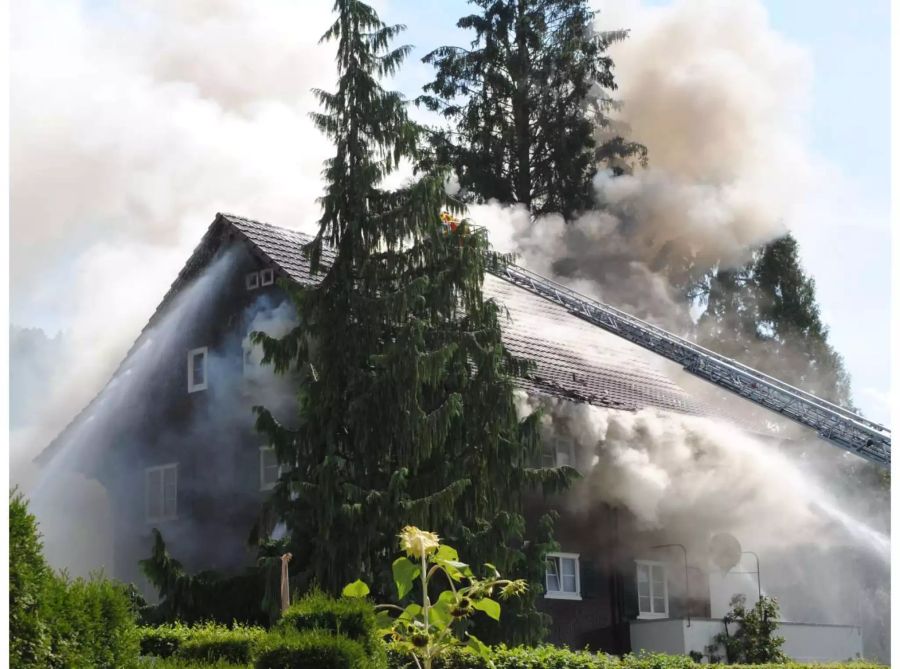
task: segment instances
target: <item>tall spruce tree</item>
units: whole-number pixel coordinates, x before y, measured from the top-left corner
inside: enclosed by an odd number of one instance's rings
[[[607,113],[614,103],[608,94],[616,88],[608,46],[627,37],[626,31],[595,32],[594,16],[586,0],[471,0],[482,11],[459,19],[458,27],[476,31],[470,49],[442,45],[422,59],[436,67],[436,79],[425,86],[426,93],[416,101],[450,120],[450,129],[435,131],[431,137],[435,160],[455,168],[464,198],[480,202],[493,198],[505,203],[521,202],[536,215],[557,211],[568,217],[593,205],[592,180],[599,162],[620,173],[635,162],[646,163],[646,148],[612,133]]]
[[[441,210],[450,207],[443,188],[447,173],[438,170],[396,191],[379,187],[401,158],[416,159],[419,130],[408,118],[401,95],[381,88],[379,79],[396,71],[410,47],[389,48],[402,26],[385,26],[372,8],[356,0],[336,0],[336,20],[322,38],[337,42],[337,92],[317,92],[323,109],[313,120],[334,141],[336,152],[326,165],[319,234],[304,250],[322,281],[311,288],[285,285],[296,306],[300,325],[282,339],[253,334],[276,371],[296,370],[300,377],[298,426],[289,428],[260,406],[256,426],[267,435],[285,469],[267,505],[271,517],[286,525],[294,575],[302,587],[315,584],[333,593],[359,577],[373,584],[378,596],[386,599],[392,588],[390,565],[400,527],[410,523],[439,532],[477,563],[492,562],[506,575],[528,577],[537,584],[543,575],[543,554],[550,541],[546,519],[528,542],[522,512],[523,496],[533,485],[563,486],[575,472],[532,468],[540,449],[536,415],[519,421],[513,395],[515,381],[529,366],[503,348],[500,328],[501,308],[481,293],[485,265],[502,261],[491,252],[484,233],[461,226],[451,232],[440,223]],[[541,636],[545,620],[535,611],[533,594],[504,608],[506,640],[531,642]]]
[[[792,235],[786,235],[760,248],[746,265],[735,269],[718,269],[709,273],[704,282],[702,291],[706,299],[706,307],[698,322],[698,340],[701,344],[832,402],[852,408],[849,376],[839,355],[828,342],[828,330],[821,320],[815,294],[815,281],[805,274],[800,263],[798,243]]]

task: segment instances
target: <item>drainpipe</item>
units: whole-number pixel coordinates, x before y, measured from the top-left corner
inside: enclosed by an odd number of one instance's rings
[[[760,563],[758,555],[752,551],[743,551],[742,554],[749,554],[755,557],[757,569],[756,572],[758,583],[758,599],[760,602],[762,598],[761,587],[761,582]]]
[[[690,609],[689,586],[688,566],[687,553],[685,546],[679,543],[673,543],[669,544],[657,545],[650,547],[653,549],[658,549],[675,547],[679,547],[683,551],[684,557],[685,589],[685,597],[686,605],[685,607],[687,623],[687,627],[691,627]]]

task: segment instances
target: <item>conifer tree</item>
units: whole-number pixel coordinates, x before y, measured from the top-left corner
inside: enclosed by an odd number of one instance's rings
[[[425,86],[426,93],[417,101],[448,119],[451,128],[434,132],[431,138],[436,161],[450,164],[457,173],[464,198],[476,201],[495,200],[524,203],[536,215],[557,211],[568,217],[593,205],[592,179],[600,162],[617,174],[646,159],[646,148],[616,134],[607,115],[613,103],[609,93],[616,88],[608,46],[627,37],[626,31],[596,32],[593,26],[595,16],[585,0],[472,0],[482,11],[459,19],[458,26],[476,32],[470,48],[441,46],[423,59],[436,67],[436,79]]]
[[[300,325],[282,339],[253,334],[276,371],[296,370],[302,378],[298,399],[298,426],[289,428],[260,406],[256,426],[269,437],[285,469],[267,505],[272,516],[286,525],[294,584],[318,586],[334,594],[359,577],[371,584],[377,596],[386,598],[392,587],[390,564],[400,528],[410,523],[437,532],[473,558],[473,563],[491,562],[505,574],[541,579],[547,531],[525,543],[522,497],[532,485],[563,486],[573,471],[532,469],[540,449],[536,415],[519,421],[513,397],[514,382],[529,366],[506,351],[500,337],[501,308],[481,293],[485,264],[503,261],[491,253],[484,233],[463,225],[451,230],[441,224],[441,210],[452,208],[443,189],[447,173],[437,170],[395,191],[383,189],[380,184],[402,158],[417,159],[416,144],[420,131],[408,118],[402,97],[381,87],[379,78],[394,73],[410,47],[389,48],[402,26],[385,26],[372,8],[356,0],[336,0],[336,19],[322,39],[337,42],[338,90],[318,93],[323,110],[313,120],[334,141],[335,155],[325,165],[325,186],[318,236],[303,250],[321,281],[313,287],[285,286],[296,305]],[[534,591],[523,603],[504,608],[505,629],[516,634],[510,641],[536,640],[544,622],[534,609]]]
[[[707,300],[706,308],[699,320],[699,343],[827,400],[852,408],[849,376],[839,355],[828,342],[828,330],[821,320],[815,294],[815,281],[805,274],[800,263],[798,243],[793,236],[787,235],[769,243],[757,251],[747,264],[737,269],[717,269],[707,276],[704,288]]]

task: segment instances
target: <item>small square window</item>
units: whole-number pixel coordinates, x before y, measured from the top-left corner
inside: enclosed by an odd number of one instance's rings
[[[274,447],[268,446],[264,447],[260,447],[260,489],[264,491],[273,490],[281,474],[282,470],[278,462],[276,453]]]
[[[571,439],[555,436],[544,441],[542,455],[542,466],[545,468],[567,466],[576,467],[574,443]]]
[[[266,268],[259,272],[260,281],[260,285],[263,286],[272,285],[274,282],[274,270],[271,268]]]
[[[668,618],[668,596],[666,567],[664,563],[639,560],[636,564],[637,592],[639,608],[639,618],[645,619],[662,618]]]
[[[546,598],[569,599],[581,600],[580,585],[580,574],[579,555],[568,553],[549,553],[546,557]]]
[[[253,290],[259,287],[260,280],[260,276],[259,272],[251,272],[246,275],[245,280],[245,285],[247,290]]]
[[[207,347],[199,347],[188,352],[187,363],[188,389],[189,393],[205,390],[208,386],[207,381],[207,355],[208,351]]]
[[[173,463],[165,465],[150,467],[145,470],[145,493],[146,515],[147,522],[154,522],[177,518],[177,464]]]

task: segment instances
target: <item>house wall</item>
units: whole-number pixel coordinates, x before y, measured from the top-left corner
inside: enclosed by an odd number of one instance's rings
[[[170,552],[190,571],[205,569],[233,571],[253,562],[255,555],[247,546],[248,535],[259,514],[264,495],[260,490],[259,449],[263,440],[254,428],[253,404],[263,404],[284,414],[293,396],[277,392],[264,397],[249,392],[243,374],[243,340],[258,309],[272,308],[287,298],[276,285],[248,291],[244,284],[244,274],[263,265],[238,244],[225,272],[209,294],[199,296],[195,305],[176,323],[168,323],[164,315],[157,327],[174,331],[156,338],[165,344],[156,354],[155,370],[144,382],[139,405],[128,411],[107,430],[110,440],[96,477],[107,488],[113,509],[114,567],[116,577],[139,584],[152,597],[137,563],[150,555],[153,527],[159,528]],[[171,463],[178,464],[177,518],[150,523],[145,516],[146,468]],[[188,350],[208,346],[206,391],[188,392],[187,372]]]
[[[286,298],[277,286],[247,290],[244,283],[245,274],[264,265],[238,243],[231,264],[207,296],[202,294],[180,322],[167,325],[172,331],[159,352],[141,395],[112,425],[97,476],[109,491],[114,520],[115,576],[139,584],[152,597],[137,564],[151,553],[153,527],[160,529],[170,552],[191,572],[212,568],[229,573],[251,563],[255,556],[247,546],[248,531],[257,519],[265,494],[259,490],[259,447],[264,444],[253,426],[252,406],[259,403],[281,412],[278,417],[289,421],[295,409],[293,393],[283,388],[264,394],[265,384],[249,386],[242,369],[242,343],[256,309],[266,296],[270,311]],[[626,511],[595,504],[586,510],[573,503],[577,488],[567,496],[531,503],[527,513],[535,518],[551,506],[561,512],[555,533],[562,551],[580,554],[581,600],[542,599],[539,607],[553,618],[549,641],[577,648],[589,647],[619,653],[630,650],[628,623],[638,616],[634,559],[651,557],[670,561],[670,604],[672,616],[686,612],[679,584],[680,554],[655,553],[647,548],[662,542],[661,536],[638,529]],[[175,519],[148,523],[145,511],[145,468],[171,463],[178,463],[178,513]],[[187,384],[187,354],[191,349],[208,346],[208,389],[189,394]],[[708,614],[708,593],[692,584],[693,614]],[[585,470],[590,464],[590,454],[577,450],[576,465]]]

